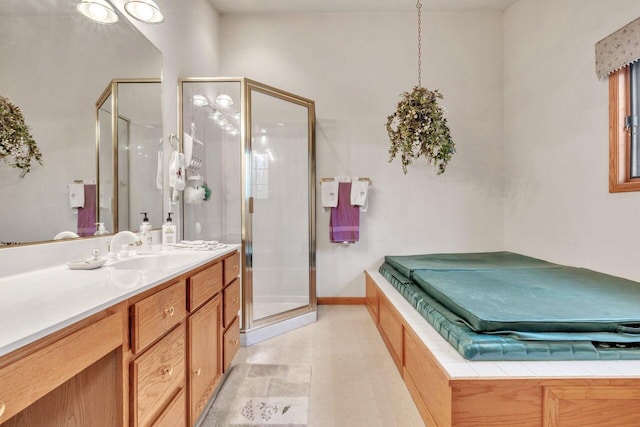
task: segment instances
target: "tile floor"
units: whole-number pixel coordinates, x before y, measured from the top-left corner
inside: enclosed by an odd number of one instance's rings
[[[309,417],[309,427],[418,427],[424,425],[404,383],[383,342],[365,306],[318,306],[318,322],[254,345],[240,349],[233,363],[308,364],[312,367]]]

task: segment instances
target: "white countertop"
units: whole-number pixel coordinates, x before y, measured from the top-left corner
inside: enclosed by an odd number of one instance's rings
[[[237,250],[241,245],[232,244],[222,249],[205,251],[198,250],[178,249],[168,251],[155,248],[153,255],[136,255],[130,258],[152,257],[156,255],[170,256],[175,253],[186,261],[170,268],[147,270],[118,270],[113,264],[122,261],[108,261],[103,267],[93,270],[71,270],[64,264],[58,266],[36,270],[31,272],[0,277],[0,356],[4,355],[118,303],[202,265],[214,259]]]

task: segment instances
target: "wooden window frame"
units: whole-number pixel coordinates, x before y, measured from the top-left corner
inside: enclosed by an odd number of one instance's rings
[[[640,191],[640,178],[630,178],[630,165],[631,143],[630,133],[625,129],[625,117],[630,114],[630,68],[626,67],[611,74],[609,78],[609,193]]]

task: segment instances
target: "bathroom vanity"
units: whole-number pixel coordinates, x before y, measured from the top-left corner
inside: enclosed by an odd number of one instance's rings
[[[236,245],[218,251],[194,253],[191,261],[188,253],[178,252],[179,262],[172,261],[171,254],[159,254],[159,261],[154,260],[155,255],[120,261],[93,271],[72,271],[63,266],[0,279],[0,288],[9,295],[6,302],[0,302],[2,331],[0,335],[0,425],[5,426],[193,426],[207,406],[239,347],[240,257]]]

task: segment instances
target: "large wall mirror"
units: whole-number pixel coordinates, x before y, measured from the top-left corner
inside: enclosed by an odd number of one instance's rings
[[[80,15],[75,8],[80,0],[1,0],[0,5],[0,94],[20,108],[42,155],[43,165],[34,164],[30,172],[21,179],[20,171],[0,161],[0,216],[0,248],[10,245],[49,241],[62,231],[78,232],[81,215],[71,205],[70,190],[75,182],[97,183],[96,140],[96,103],[113,79],[138,79],[157,78],[161,74],[162,54],[122,15],[117,23],[108,25],[97,24]],[[153,177],[150,190],[155,190],[155,171],[151,174],[144,168],[136,169],[135,160],[125,168],[129,176],[117,178],[116,182],[127,182],[126,194],[150,194],[139,185],[147,185],[147,174]],[[136,126],[134,114],[135,106],[156,103],[153,109],[156,115],[160,110],[159,95],[155,94],[148,100],[142,99],[143,90],[122,98],[130,98],[137,104],[124,108],[123,119],[129,119],[129,133]],[[160,138],[145,131],[147,125],[160,126],[157,122],[145,122],[136,131],[152,146],[144,151],[156,153]],[[119,230],[129,229],[129,219],[120,221]],[[144,179],[137,179],[136,173],[144,174]],[[130,227],[137,230],[138,220]]]

